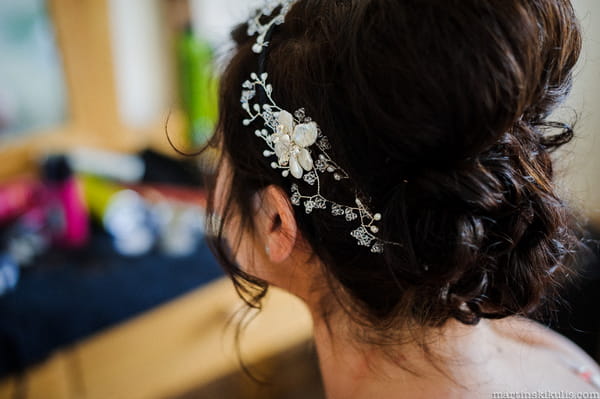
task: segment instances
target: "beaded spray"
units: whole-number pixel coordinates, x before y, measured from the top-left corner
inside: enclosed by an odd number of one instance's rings
[[[265,158],[277,157],[271,164],[272,169],[280,169],[283,176],[302,180],[316,189],[313,194],[302,194],[297,183],[291,185],[291,203],[297,206],[303,206],[306,214],[311,214],[314,209],[329,209],[333,216],[344,217],[347,222],[359,222],[358,227],[351,231],[350,235],[356,239],[359,246],[369,247],[371,252],[381,254],[386,244],[400,246],[401,244],[383,240],[375,235],[380,231],[377,225],[382,219],[382,215],[371,211],[356,193],[353,205],[340,204],[327,199],[321,193],[321,184],[320,175],[332,174],[335,182],[349,179],[349,175],[327,154],[331,147],[328,138],[323,134],[317,123],[305,114],[305,110],[301,108],[292,113],[279,107],[272,97],[273,87],[267,80],[269,75],[265,70],[265,61],[270,38],[275,27],[284,23],[286,14],[296,0],[269,0],[248,23],[248,36],[258,35],[251,50],[259,55],[259,73],[250,73],[250,79],[242,83],[241,105],[249,117],[243,120],[244,127],[261,118],[264,123],[264,128],[255,130],[255,135],[264,140],[268,147],[263,153]],[[261,23],[262,17],[271,17],[268,23]]]

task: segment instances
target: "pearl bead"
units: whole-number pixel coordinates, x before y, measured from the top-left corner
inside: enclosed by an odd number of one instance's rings
[[[379,232],[379,229],[375,226],[374,225],[370,226],[370,228],[371,232],[375,234]]]
[[[374,220],[379,221],[382,219],[382,215],[379,213],[378,213],[374,215]]]

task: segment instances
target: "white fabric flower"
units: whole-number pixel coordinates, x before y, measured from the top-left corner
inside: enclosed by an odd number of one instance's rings
[[[291,174],[298,179],[302,178],[304,171],[310,171],[313,167],[313,160],[307,148],[316,142],[318,135],[317,123],[312,122],[296,124],[292,115],[286,111],[280,111],[277,120],[278,124],[277,129],[272,138],[275,153],[278,158],[279,166],[288,167]]]

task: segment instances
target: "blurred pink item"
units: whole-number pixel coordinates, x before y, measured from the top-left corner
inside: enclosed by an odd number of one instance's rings
[[[84,203],[82,190],[79,189],[76,178],[66,157],[62,155],[51,155],[46,158],[42,164],[44,180],[48,195],[48,202],[44,204],[47,209],[48,221],[53,240],[57,245],[71,248],[80,247],[86,244],[89,238],[88,213]]]
[[[40,197],[41,186],[39,182],[31,178],[25,178],[16,180],[0,185],[0,226],[7,224],[15,220],[34,206]]]
[[[55,237],[55,241],[58,245],[71,248],[84,246],[87,242],[89,237],[89,222],[88,213],[83,201],[81,192],[77,181],[72,175],[63,181],[49,183],[49,188],[61,209],[62,217],[64,222],[62,230],[58,231]]]

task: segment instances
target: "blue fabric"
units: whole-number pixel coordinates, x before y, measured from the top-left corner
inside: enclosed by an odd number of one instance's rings
[[[204,242],[192,256],[181,258],[172,258],[156,253],[136,258],[124,257],[116,254],[108,237],[100,234],[94,237],[90,246],[84,251],[76,252],[54,251],[40,259],[35,266],[23,270],[16,290],[0,298],[0,376],[19,371],[45,358],[55,350],[175,298],[223,275],[221,270]]]

